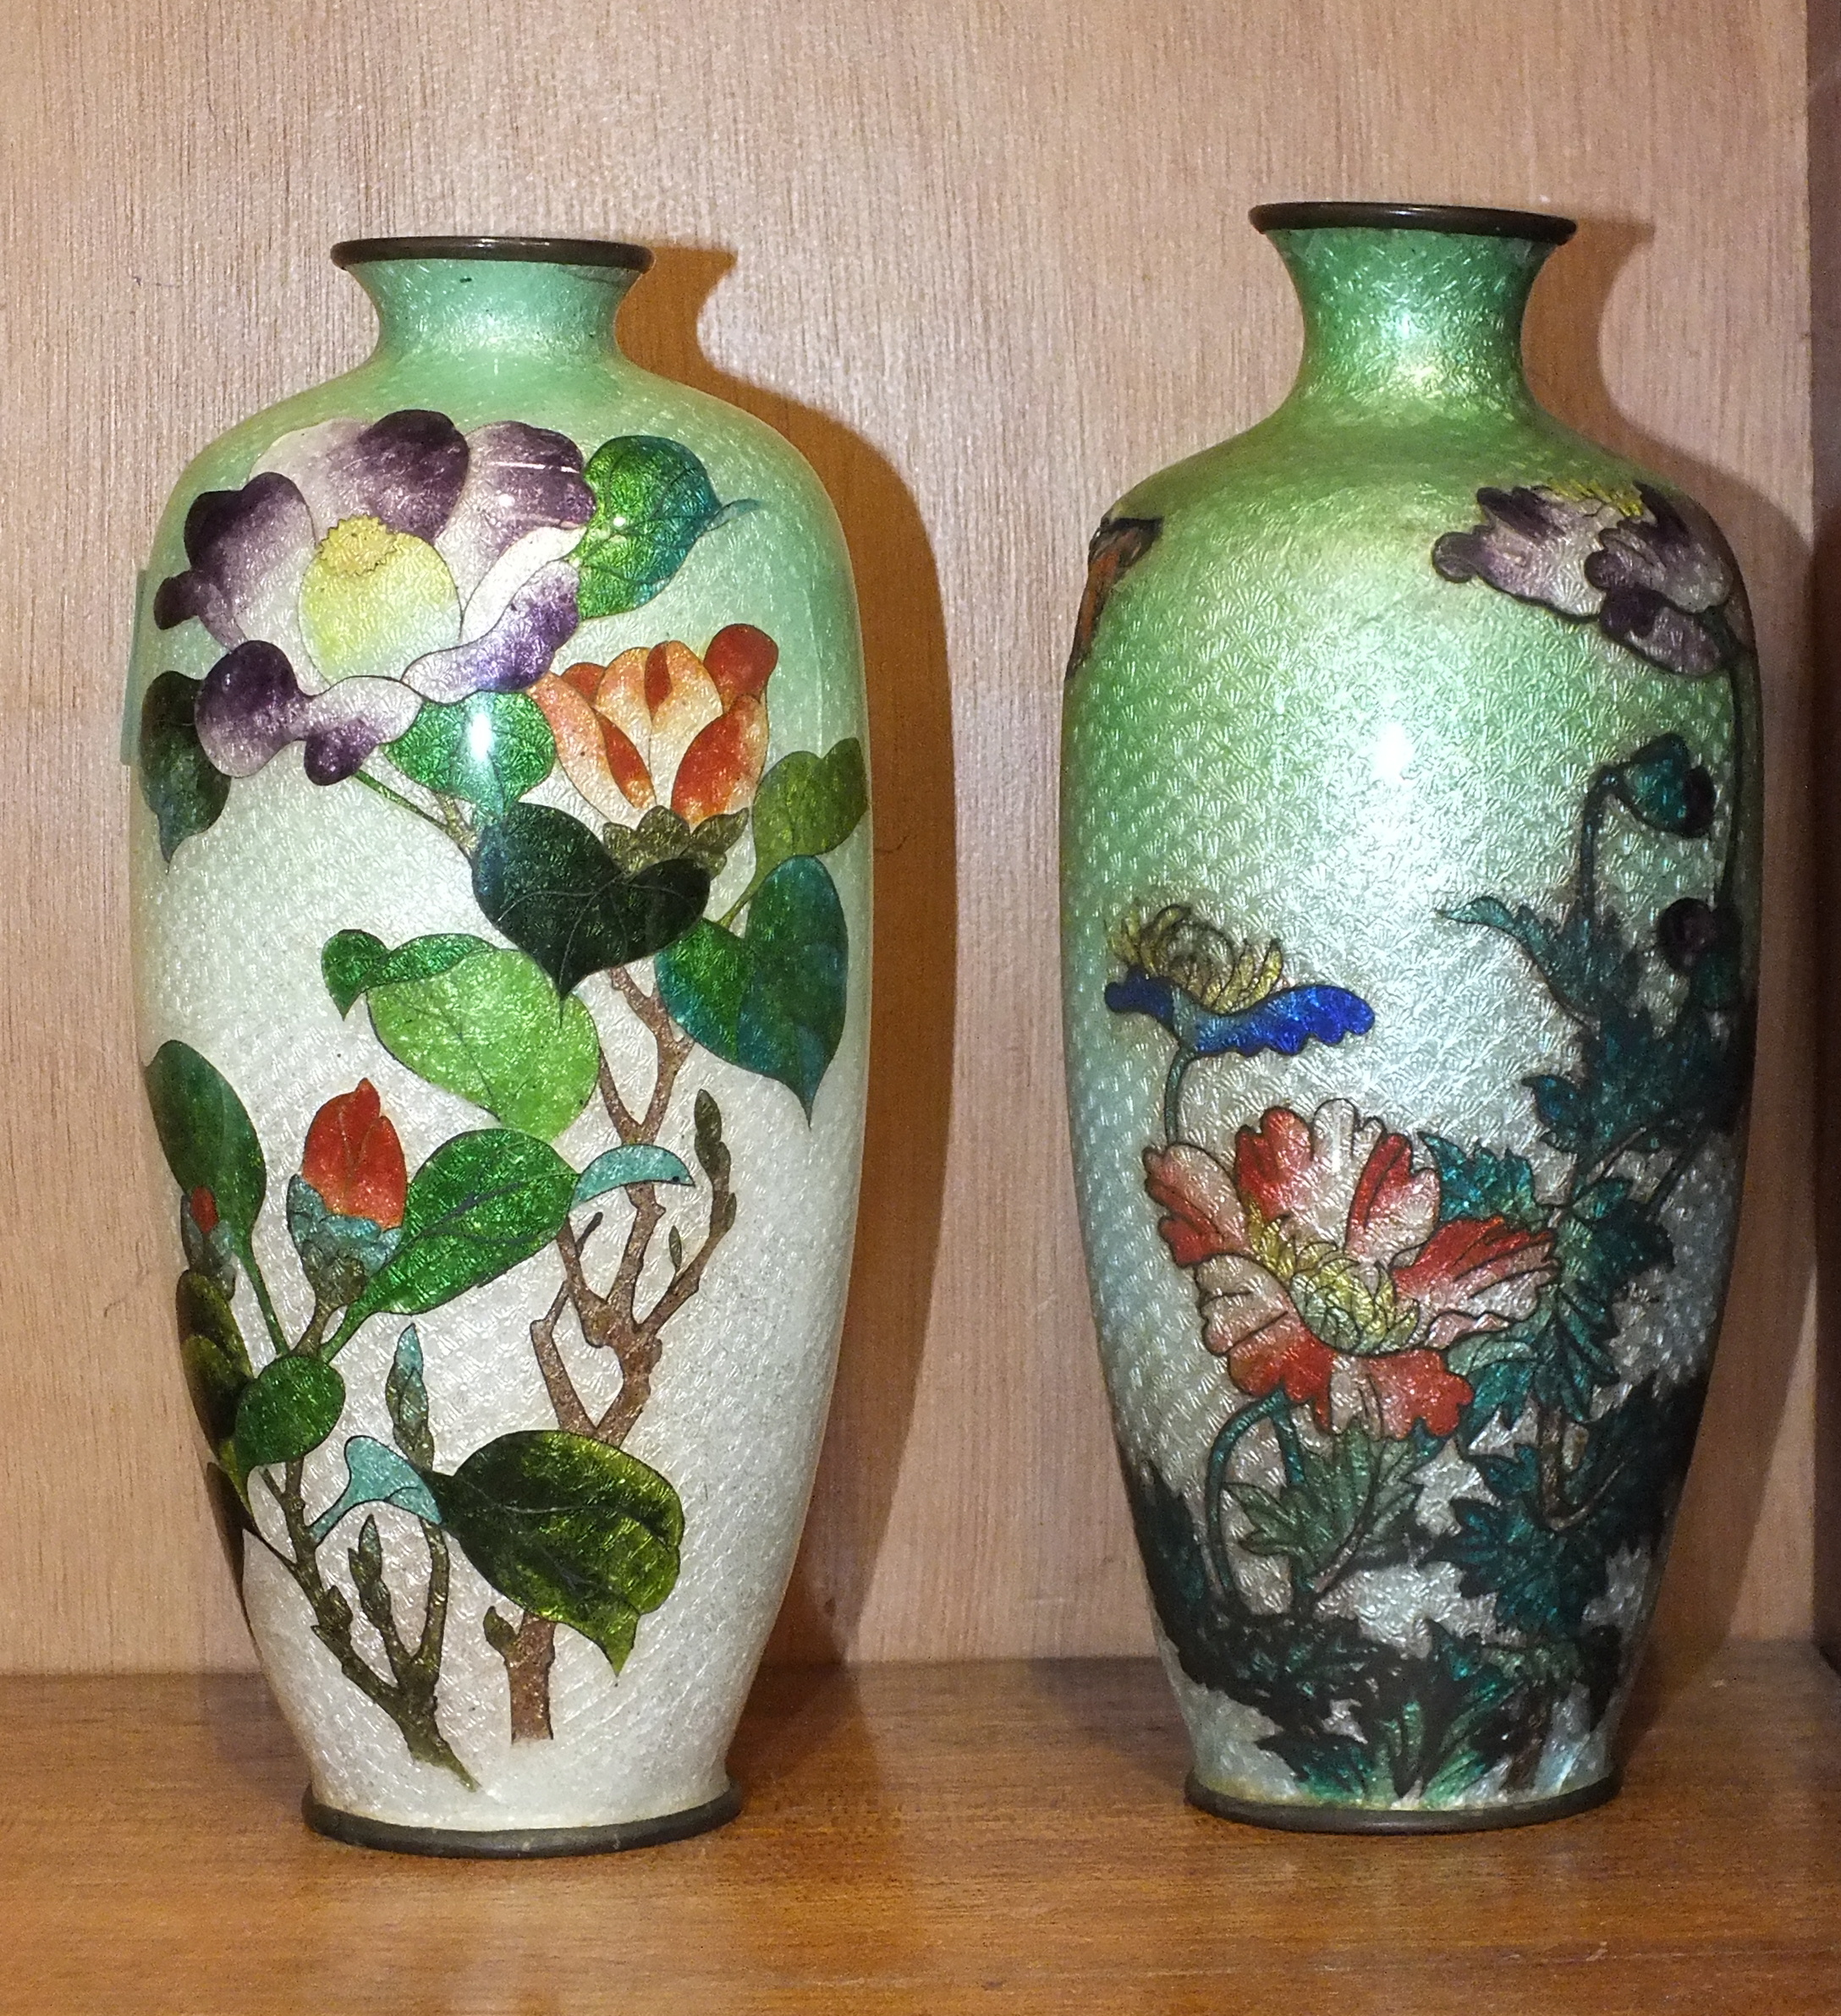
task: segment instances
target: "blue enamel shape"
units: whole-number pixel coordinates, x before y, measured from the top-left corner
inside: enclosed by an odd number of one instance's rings
[[[1213,1057],[1231,1051],[1247,1058],[1267,1051],[1294,1057],[1311,1039],[1333,1046],[1349,1035],[1365,1034],[1374,1025],[1374,1012],[1366,1002],[1349,991],[1332,986],[1313,985],[1282,989],[1246,1008],[1226,1013],[1212,1013],[1171,982],[1135,968],[1105,989],[1106,1006],[1117,1013],[1140,1013],[1151,1016],[1171,1031],[1184,1049],[1199,1057]]]

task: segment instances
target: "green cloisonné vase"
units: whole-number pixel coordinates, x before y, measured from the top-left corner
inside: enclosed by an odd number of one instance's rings
[[[348,1840],[444,1854],[541,1854],[621,1847],[695,1832],[735,1810],[724,1755],[792,1564],[827,1402],[854,1228],[865,1082],[871,876],[860,644],[852,582],[834,513],[800,457],[753,418],[636,368],[613,343],[614,311],[650,255],[602,242],[404,239],[338,247],[380,312],[380,343],[361,367],[237,426],[191,464],[166,510],[142,586],[126,730],[138,787],[131,836],[140,1035],[177,1258],[177,1332],[217,1505],[262,1664],[311,1765],[309,1819]]]
[[[1518,344],[1527,290],[1569,223],[1539,214],[1294,204],[1256,211],[1301,294],[1305,354],[1292,394],[1264,423],[1133,490],[1096,534],[1066,691],[1062,807],[1064,1007],[1073,1140],[1090,1281],[1128,1491],[1164,1655],[1194,1744],[1190,1799],[1214,1812],[1289,1826],[1403,1831],[1514,1824],[1580,1810],[1615,1788],[1611,1739],[1653,1601],[1706,1383],[1739,1213],[1758,932],[1759,708],[1750,617],[1731,552],[1700,506],[1560,426],[1529,394]]]

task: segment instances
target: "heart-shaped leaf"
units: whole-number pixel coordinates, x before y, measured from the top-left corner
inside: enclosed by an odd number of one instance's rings
[[[474,890],[481,908],[490,921],[538,963],[566,996],[589,974],[655,954],[679,937],[700,917],[708,898],[709,874],[689,858],[666,860],[628,875],[586,826],[553,807],[519,803],[481,834],[473,862]]]
[[[387,1503],[414,1513],[434,1524],[442,1523],[438,1506],[422,1475],[400,1453],[371,1437],[354,1436],[344,1445],[349,1480],[338,1498],[313,1521],[309,1530],[315,1544],[321,1543],[349,1513],[365,1504]]]
[[[435,934],[409,941],[393,952],[377,937],[366,931],[349,930],[337,933],[321,949],[321,976],[342,1016],[347,1013],[357,998],[373,986],[401,983],[440,975],[478,952],[493,949],[489,941],[467,934]]]
[[[476,948],[442,971],[422,977],[371,985],[367,1003],[375,1033],[389,1052],[420,1077],[477,1104],[505,1124],[547,1140],[555,1138],[578,1116],[595,1090],[600,1043],[591,1016],[579,999],[560,997],[546,972],[526,953],[475,942]]]
[[[677,1580],[684,1519],[681,1503],[669,1480],[624,1452],[565,1431],[541,1431],[509,1433],[474,1452],[451,1476],[431,1471],[426,1477],[447,1528],[486,1581],[526,1611],[571,1626],[599,1646],[618,1673],[632,1649],[639,1617],[663,1603]]]
[[[552,734],[541,710],[521,693],[481,692],[458,703],[426,702],[408,733],[387,746],[386,754],[399,771],[431,790],[466,799],[495,817],[550,774],[556,757]]]
[[[822,855],[844,843],[867,810],[867,782],[861,742],[851,738],[838,741],[823,757],[807,750],[793,751],[772,767],[761,781],[754,807],[755,882],[757,887],[781,862],[798,857]]]
[[[346,1389],[336,1369],[313,1356],[290,1355],[272,1360],[243,1393],[237,1411],[234,1439],[235,1458],[243,1475],[267,1464],[289,1462],[310,1453],[331,1435],[343,1410]]]
[[[580,570],[576,603],[582,620],[636,609],[654,597],[678,570],[699,538],[727,518],[755,507],[751,500],[721,504],[701,461],[683,444],[661,437],[630,436],[608,440],[591,455],[583,474],[595,500],[595,511],[572,555]]]
[[[577,1180],[573,1201],[578,1206],[613,1189],[642,1183],[689,1184],[692,1181],[687,1167],[677,1155],[656,1145],[637,1142],[608,1150],[593,1161]]]
[[[138,770],[141,794],[157,820],[162,855],[168,863],[184,840],[208,829],[223,811],[232,781],[212,765],[201,745],[195,725],[195,710],[201,684],[171,670],[157,676],[149,685],[142,706],[138,740]]]
[[[220,1225],[245,1250],[266,1195],[266,1165],[254,1127],[236,1091],[206,1059],[184,1043],[172,1040],[161,1046],[144,1073],[148,1098],[165,1159],[182,1192],[189,1197],[201,1190],[209,1193]]]
[[[496,1278],[536,1252],[554,1238],[569,1212],[576,1173],[545,1143],[521,1132],[497,1129],[463,1134],[442,1145],[419,1169],[409,1184],[399,1247],[352,1305],[326,1352],[338,1351],[367,1317],[382,1310],[416,1315],[446,1303],[466,1290]]]
[[[810,1115],[821,1082],[842,1038],[847,1003],[848,931],[841,904],[827,871],[815,859],[801,856],[784,862],[767,877],[751,904],[742,937],[705,920],[661,956],[657,964],[661,995],[668,1011],[695,1040],[720,1057],[789,1085]]]

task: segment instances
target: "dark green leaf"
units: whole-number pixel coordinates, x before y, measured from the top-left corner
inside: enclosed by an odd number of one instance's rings
[[[1644,962],[1640,953],[1626,944],[1619,921],[1608,913],[1577,910],[1558,920],[1544,917],[1525,904],[1511,908],[1494,897],[1483,897],[1448,913],[1453,921],[1481,926],[1503,934],[1517,943],[1542,976],[1558,1006],[1576,1019],[1587,1021],[1629,1009],[1642,983]]]
[[[818,856],[832,851],[849,838],[867,810],[867,780],[860,742],[853,737],[838,742],[823,756],[805,750],[792,752],[771,768],[761,781],[754,807],[755,887],[783,862],[800,856]]]
[[[848,938],[845,919],[831,877],[820,861],[804,856],[785,862],[767,878],[751,904],[742,937],[705,920],[661,956],[657,966],[661,994],[669,1012],[699,1043],[725,1060],[789,1085],[810,1115],[820,1085],[840,1041],[847,1009]]]
[[[446,1303],[467,1289],[491,1281],[536,1252],[555,1237],[569,1209],[576,1174],[550,1147],[532,1137],[507,1129],[464,1134],[442,1144],[415,1173],[407,1190],[399,1246],[348,1313],[332,1348],[341,1345],[366,1317],[384,1310],[416,1315]]]
[[[1708,772],[1696,762],[1679,734],[1669,733],[1649,742],[1608,773],[1613,790],[1625,806],[1644,825],[1667,834],[1691,838],[1703,837],[1710,828],[1716,805],[1716,789]]]
[[[694,1102],[694,1146],[699,1164],[712,1183],[726,1184],[731,1171],[731,1155],[723,1140],[722,1115],[717,1100],[706,1089],[699,1089]]]
[[[195,1412],[210,1448],[217,1451],[232,1432],[241,1393],[255,1375],[231,1304],[216,1282],[201,1272],[190,1269],[179,1278],[176,1294],[176,1315],[182,1361]]]
[[[713,880],[750,822],[748,811],[713,815],[693,827],[680,815],[667,806],[654,805],[646,810],[635,828],[607,823],[602,830],[603,842],[617,866],[627,876],[673,858],[688,859],[706,870]]]
[[[266,1195],[266,1166],[256,1131],[236,1091],[207,1060],[184,1043],[173,1041],[162,1045],[143,1074],[154,1121],[166,1161],[182,1192],[208,1191],[214,1200],[220,1223],[228,1228],[239,1245],[246,1248]]]
[[[396,1445],[412,1463],[426,1469],[434,1464],[435,1447],[430,1426],[429,1407],[419,1335],[413,1324],[401,1332],[386,1383],[385,1396]]]
[[[556,760],[553,737],[541,709],[523,694],[481,692],[453,704],[426,701],[408,733],[387,748],[389,759],[407,776],[431,790],[475,804],[494,818],[549,775]]]
[[[343,1407],[346,1389],[336,1369],[312,1356],[289,1355],[271,1361],[243,1393],[237,1412],[234,1432],[235,1457],[245,1475],[263,1465],[289,1462],[312,1452],[332,1433]]]
[[[475,894],[487,919],[542,967],[564,995],[588,975],[659,953],[700,919],[710,891],[708,871],[690,859],[671,859],[626,875],[588,827],[556,808],[519,803],[483,833],[472,863]]]
[[[494,949],[489,941],[467,934],[438,934],[415,938],[393,951],[371,933],[348,929],[327,941],[321,952],[321,976],[342,1016],[348,1013],[358,997],[374,986],[405,983],[438,975],[477,953]]]
[[[1499,1217],[1522,1229],[1540,1230],[1547,1226],[1552,1215],[1536,1194],[1531,1166],[1525,1157],[1511,1153],[1498,1154],[1477,1143],[1467,1154],[1454,1143],[1431,1134],[1422,1138],[1436,1167],[1440,1183],[1439,1222],[1461,1218],[1487,1219]]]
[[[195,731],[193,717],[201,684],[170,670],[157,676],[147,689],[141,711],[138,750],[139,781],[142,796],[157,819],[162,856],[169,862],[183,841],[211,827],[220,816],[228,799],[231,780],[217,770],[205,755]]]
[[[701,461],[683,444],[660,437],[631,436],[608,440],[590,457],[584,472],[596,508],[572,557],[579,566],[578,606],[581,619],[618,614],[637,608],[654,597],[679,569],[696,541],[723,519],[753,506],[748,500],[724,505],[718,502]]]
[[[677,1581],[684,1521],[679,1495],[666,1479],[624,1452],[576,1435],[553,1431],[510,1433],[474,1452],[451,1477],[431,1471],[426,1478],[447,1527],[486,1581],[525,1610],[569,1625],[598,1645],[618,1673],[631,1650],[639,1618],[662,1604]]]
[[[1338,1579],[1354,1568],[1388,1566],[1404,1558],[1415,1493],[1412,1477],[1431,1453],[1412,1441],[1376,1438],[1354,1423],[1333,1438],[1327,1452],[1303,1449],[1301,1476],[1277,1494],[1252,1486],[1234,1487],[1234,1496],[1248,1524],[1239,1544],[1250,1553],[1289,1557],[1300,1579],[1310,1584],[1327,1576]]]

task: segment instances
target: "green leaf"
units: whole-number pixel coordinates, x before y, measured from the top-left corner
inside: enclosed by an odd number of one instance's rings
[[[266,1166],[256,1131],[241,1101],[230,1085],[205,1057],[179,1041],[162,1044],[143,1074],[154,1122],[168,1165],[181,1191],[188,1195],[202,1188],[212,1195],[221,1224],[228,1228],[239,1245],[246,1248],[266,1195]]]
[[[1646,744],[1608,773],[1613,790],[1634,816],[1652,830],[1690,839],[1704,836],[1710,828],[1717,802],[1716,788],[1707,771],[1696,762],[1681,736],[1669,733]]]
[[[781,862],[798,857],[822,855],[842,845],[867,810],[867,783],[861,744],[853,737],[838,742],[822,757],[811,751],[794,751],[772,767],[763,778],[755,802],[753,827],[756,856],[753,887],[758,887]]]
[[[750,825],[750,813],[744,811],[710,816],[694,827],[668,806],[653,805],[644,813],[636,828],[607,823],[602,837],[610,855],[622,872],[629,875],[671,858],[688,859],[706,870],[713,880]]]
[[[418,1332],[412,1324],[400,1333],[384,1392],[396,1445],[411,1462],[425,1468],[432,1464],[436,1450],[429,1421],[429,1406]]]
[[[1513,1153],[1497,1153],[1477,1143],[1468,1153],[1452,1141],[1428,1134],[1421,1138],[1435,1164],[1440,1184],[1439,1223],[1462,1218],[1487,1219],[1499,1217],[1520,1229],[1545,1229],[1552,1215],[1536,1195],[1532,1167],[1525,1158]]]
[[[401,1244],[350,1309],[328,1351],[339,1348],[367,1317],[383,1310],[419,1315],[495,1278],[538,1251],[555,1236],[567,1216],[575,1182],[575,1173],[547,1145],[525,1134],[499,1129],[462,1134],[441,1145],[413,1176],[406,1194]]]
[[[494,949],[489,941],[467,934],[431,935],[409,941],[393,952],[377,937],[366,931],[349,930],[337,933],[321,949],[321,976],[341,1015],[348,1014],[354,1001],[373,986],[403,983],[438,975],[479,952]]]
[[[371,983],[366,995],[373,1030],[386,1050],[420,1077],[472,1101],[506,1125],[549,1140],[574,1121],[596,1089],[600,1042],[591,1013],[578,998],[561,998],[546,972],[524,952],[486,947],[475,941],[476,948],[442,970],[421,978]]]
[[[356,1298],[371,1276],[386,1261],[399,1241],[397,1230],[382,1228],[370,1218],[332,1214],[315,1189],[298,1175],[290,1178],[287,1192],[287,1225],[310,1286],[328,1309],[343,1308]]]
[[[387,746],[387,753],[398,769],[432,791],[465,799],[495,818],[549,775],[555,761],[554,738],[539,706],[523,694],[482,692],[452,704],[426,701],[408,733]]]
[[[313,1356],[291,1355],[276,1359],[267,1365],[243,1393],[237,1411],[234,1438],[236,1459],[245,1475],[261,1466],[292,1461],[313,1451],[332,1433],[343,1409],[345,1395],[343,1382],[334,1368]]]
[[[1404,1558],[1415,1491],[1412,1479],[1432,1453],[1415,1440],[1377,1439],[1353,1423],[1335,1436],[1326,1453],[1303,1448],[1301,1476],[1279,1493],[1250,1486],[1234,1486],[1234,1497],[1249,1523],[1239,1544],[1254,1554],[1288,1557],[1307,1583],[1331,1573],[1338,1579],[1350,1570],[1388,1565]]]
[[[640,1143],[615,1147],[597,1156],[582,1173],[575,1185],[573,1204],[579,1206],[617,1188],[646,1183],[688,1184],[693,1182],[687,1167],[677,1155],[656,1145]]]
[[[678,1495],[667,1479],[624,1452],[565,1431],[547,1431],[508,1433],[474,1453],[451,1477],[431,1471],[426,1479],[448,1529],[487,1582],[525,1610],[568,1625],[597,1644],[618,1673],[632,1649],[639,1618],[663,1603],[677,1580],[684,1519]]]
[[[195,1413],[210,1447],[215,1452],[234,1431],[238,1402],[255,1374],[230,1302],[216,1282],[202,1272],[190,1269],[178,1279],[175,1302],[181,1358]]]
[[[488,920],[541,966],[565,996],[587,975],[655,954],[678,938],[700,918],[708,898],[709,873],[693,860],[672,859],[625,874],[600,840],[584,824],[553,807],[519,803],[482,834],[472,863],[475,895]]]
[[[676,442],[656,437],[630,436],[608,440],[590,457],[583,474],[596,502],[593,514],[572,555],[579,567],[578,607],[581,619],[618,614],[637,608],[654,597],[674,575],[699,538],[726,519],[756,507],[748,499],[724,506],[717,500],[702,462],[687,448]]]
[[[765,880],[750,908],[744,936],[704,920],[660,957],[657,967],[661,995],[669,1012],[696,1041],[721,1058],[789,1085],[810,1116],[819,1086],[841,1040],[847,1007],[848,936],[844,915],[829,874],[818,860],[800,856],[783,863]]]
[[[1578,1020],[1589,1021],[1627,1009],[1642,985],[1644,962],[1640,953],[1626,945],[1618,920],[1610,913],[1576,910],[1558,920],[1542,916],[1527,905],[1508,906],[1497,898],[1483,896],[1446,914],[1452,921],[1480,926],[1500,932],[1517,943],[1543,978],[1559,1008]]]
[[[387,1503],[410,1512],[434,1524],[442,1523],[438,1505],[421,1473],[395,1450],[369,1436],[354,1436],[345,1443],[348,1481],[338,1498],[313,1521],[308,1531],[316,1545],[323,1541],[345,1515],[364,1504]]]
[[[162,857],[169,862],[183,841],[212,827],[227,804],[231,780],[212,765],[201,748],[193,721],[201,684],[170,670],[157,676],[149,685],[142,705],[138,741],[138,771],[141,794],[157,820]]]

